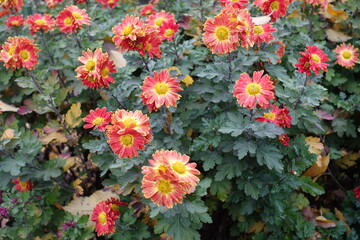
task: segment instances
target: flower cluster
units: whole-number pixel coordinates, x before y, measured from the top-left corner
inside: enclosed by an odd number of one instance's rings
[[[185,195],[193,192],[199,179],[196,175],[201,174],[196,168],[196,163],[189,163],[189,156],[181,154],[175,151],[161,150],[155,152],[149,162],[151,166],[145,166],[141,169],[144,176],[142,182],[143,193],[145,198],[150,198],[155,204],[164,206],[167,208],[172,208],[174,204],[181,203]]]
[[[88,49],[87,52],[82,51],[83,55],[77,59],[83,64],[75,69],[77,73],[77,78],[81,80],[83,84],[91,88],[101,88],[108,87],[110,83],[114,83],[114,78],[109,74],[116,72],[115,65],[113,61],[109,57],[108,53],[102,53],[102,48],[98,48],[93,52]]]
[[[22,14],[18,15],[12,15],[6,18],[6,22],[5,23],[8,27],[8,29],[10,29],[14,27],[18,27],[23,26],[23,25],[25,21],[25,19],[24,19]]]
[[[246,107],[252,109],[258,105],[262,108],[268,108],[270,105],[269,101],[275,98],[273,81],[272,83],[269,76],[266,73],[263,77],[264,70],[256,72],[254,72],[252,78],[246,73],[242,73],[238,79],[235,84],[233,93],[237,100],[240,106]]]
[[[111,148],[115,154],[117,154],[119,158],[130,158],[138,155],[138,150],[142,150],[145,148],[145,144],[152,140],[152,132],[150,126],[149,118],[140,111],[138,110],[134,112],[123,110],[117,110],[111,117],[111,125],[106,126],[106,134],[108,137],[108,142]]]
[[[37,63],[38,65],[38,55],[37,53],[41,50],[37,46],[37,44],[33,44],[34,40],[30,39],[26,37],[8,37],[7,41],[1,46],[0,57],[0,61],[3,61],[6,68],[11,68],[14,70],[24,67],[30,70],[34,68]]]
[[[6,11],[13,11],[17,12],[21,11],[21,10],[23,6],[24,5],[23,0],[2,0],[1,2],[0,0],[0,4],[3,10],[4,9]]]
[[[298,71],[306,74],[307,76],[311,74],[311,72],[314,72],[315,76],[319,74],[321,69],[322,70],[327,71],[327,67],[328,65],[326,62],[330,60],[327,54],[325,54],[322,50],[315,46],[306,46],[306,51],[304,52],[300,52],[301,56],[303,57],[298,59],[299,62],[294,66],[298,67]]]
[[[50,14],[35,14],[33,15],[29,15],[26,20],[25,23],[29,25],[30,31],[30,32],[32,35],[40,30],[42,30],[45,32],[51,31],[54,30],[55,26],[55,21]]]
[[[18,178],[12,181],[15,185],[16,186],[14,186],[16,190],[20,192],[24,192],[33,190],[33,184],[31,180],[25,181],[20,181],[20,180],[19,176]]]
[[[64,0],[45,0],[45,2],[47,6],[47,7],[51,8],[55,8],[58,4],[62,2]]]
[[[148,18],[146,22],[148,24],[158,30],[158,36],[160,36],[161,40],[167,39],[167,40],[171,41],[175,37],[175,33],[179,32],[178,31],[178,26],[175,19],[174,14],[161,10],[163,11],[153,13],[153,14],[147,16]]]
[[[160,107],[164,105],[167,107],[173,106],[176,107],[176,101],[180,99],[181,95],[176,92],[184,90],[180,86],[180,84],[176,77],[172,78],[168,70],[166,69],[158,73],[155,71],[153,72],[154,76],[148,76],[144,78],[143,85],[140,87],[143,91],[141,97],[143,103],[147,105],[150,112],[154,110],[157,111]]]
[[[97,233],[98,237],[99,236],[107,234],[110,234],[114,232],[116,228],[115,226],[115,222],[119,217],[120,212],[119,209],[120,205],[127,206],[127,203],[122,202],[118,199],[114,198],[112,198],[105,201],[101,201],[97,203],[93,210],[93,212],[91,216],[91,221],[95,222],[95,229]]]
[[[110,7],[108,8],[112,9],[116,6],[118,5],[119,0],[95,0],[98,2],[102,4],[103,8],[105,8]]]
[[[220,13],[212,19],[212,18],[207,19],[204,25],[204,42],[209,49],[214,53],[221,54],[225,54],[230,52],[234,50],[240,45],[246,48],[254,46],[254,38],[253,33],[255,24],[252,21],[250,14],[247,8],[242,8],[244,9],[229,7],[225,7]]]
[[[56,23],[62,33],[68,33],[77,32],[78,29],[81,29],[83,24],[88,25],[90,25],[91,18],[90,18],[85,9],[79,9],[77,6],[73,5],[69,5],[71,6],[67,6],[64,10],[60,12],[56,19]]]
[[[358,61],[359,61],[358,56],[358,48],[354,48],[354,46],[350,44],[346,45],[345,43],[340,44],[342,45],[338,45],[334,51],[336,53],[337,53],[336,59],[337,59],[336,63],[346,68],[353,68]]]

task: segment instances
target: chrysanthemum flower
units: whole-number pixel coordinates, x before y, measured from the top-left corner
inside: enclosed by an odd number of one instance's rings
[[[90,20],[91,20],[87,13],[85,9],[80,9],[76,6],[72,5],[68,6],[64,9],[64,10],[60,12],[56,19],[56,22],[62,33],[70,33],[75,32],[79,29],[81,29],[83,24],[88,25],[90,25]]]
[[[118,155],[119,158],[129,158],[138,156],[138,150],[142,150],[145,148],[144,144],[148,141],[142,134],[135,130],[131,128],[127,128],[123,129],[119,127],[115,126],[107,130],[106,133],[109,139],[107,141],[114,153]]]
[[[246,107],[251,109],[258,105],[262,108],[266,108],[270,105],[269,101],[275,98],[274,92],[274,88],[273,84],[270,79],[270,78],[267,74],[263,76],[264,70],[258,72],[254,72],[252,78],[246,73],[242,73],[239,78],[236,82],[234,88],[234,95],[237,99],[240,106]]]
[[[33,15],[29,15],[26,20],[25,23],[30,25],[29,27],[32,35],[40,30],[42,30],[45,32],[52,31],[55,27],[55,21],[50,14],[35,14]]]
[[[272,43],[277,44],[275,43],[280,44],[280,46],[278,50],[274,52],[280,57],[277,60],[278,63],[281,63],[281,59],[285,52],[285,47],[286,47],[284,43],[281,41],[277,41]]]
[[[164,22],[159,28],[159,35],[161,35],[162,39],[167,39],[169,41],[173,41],[171,40],[175,37],[175,33],[179,32],[178,31],[179,26],[178,25],[175,21],[166,21],[168,22]]]
[[[285,146],[289,146],[290,137],[286,134],[281,134],[283,135],[278,136],[278,138],[281,144],[283,144]]]
[[[243,9],[237,9],[237,15],[236,19],[237,27],[236,27],[239,33],[239,37],[241,41],[241,46],[247,49],[255,44],[254,43],[254,37],[253,30],[255,26],[255,25],[252,21],[251,15],[250,14],[247,8]]]
[[[94,53],[90,50],[82,51],[83,55],[77,59],[84,65],[79,66],[74,70],[78,73],[77,78],[81,79],[83,84],[91,88],[96,88],[100,87],[101,88],[108,87],[110,83],[113,83],[114,81],[113,77],[109,74],[116,72],[114,61],[110,60],[109,56],[106,52],[102,53],[102,48],[97,48]]]
[[[154,8],[154,4],[148,4],[144,6],[140,11],[140,16],[145,16],[150,15],[156,12],[156,10]]]
[[[262,25],[256,25],[253,30],[254,41],[256,42],[258,46],[260,46],[262,42],[267,42],[267,43],[274,39],[272,32],[276,32],[276,28],[273,28],[271,24],[269,23],[266,24]]]
[[[336,63],[346,68],[353,68],[356,62],[357,63],[359,61],[358,56],[358,48],[354,48],[354,46],[350,44],[346,45],[345,43],[340,44],[342,45],[338,45],[334,51],[338,55],[336,56],[337,60]]]
[[[24,67],[30,70],[34,68],[37,63],[38,65],[38,54],[36,53],[41,50],[37,48],[37,44],[33,44],[34,40],[30,39],[26,37],[9,37],[7,41],[1,46],[0,57],[0,61],[3,61],[6,68],[12,68],[13,70],[18,69]]]
[[[116,6],[118,5],[119,0],[95,0],[100,3],[101,3],[103,8],[110,7],[108,8],[112,9]]]
[[[2,0],[1,2],[0,0],[0,5],[4,10],[8,10],[17,12],[21,11],[21,10],[23,6],[23,0]]]
[[[127,111],[123,109],[119,110],[117,110],[112,116],[111,124],[114,126],[119,127],[122,129],[129,128],[133,129],[140,133],[140,134],[148,139],[151,135],[151,131],[149,118],[144,114],[141,111],[137,110],[135,112]]]
[[[13,27],[18,27],[23,26],[23,25],[25,21],[25,19],[24,19],[22,14],[18,15],[12,15],[6,18],[5,25],[7,25],[9,30],[10,29]]]
[[[296,67],[298,67],[298,71],[307,74],[305,75],[310,75],[311,71],[313,71],[315,75],[319,74],[321,69],[322,70],[327,71],[327,67],[328,65],[326,62],[330,60],[327,54],[325,54],[322,50],[315,46],[306,46],[305,52],[300,52],[301,56],[303,57],[298,59],[299,63],[295,64]]]
[[[228,15],[224,14],[217,16],[213,19],[207,19],[204,25],[204,37],[203,41],[213,54],[215,53],[220,54],[225,54],[230,52],[236,49],[239,44],[239,33],[236,28],[237,26],[236,22],[230,21]]]
[[[58,3],[62,2],[64,0],[45,0],[45,2],[47,6],[47,7],[51,8],[55,8],[56,7]]]
[[[33,190],[33,184],[31,180],[25,181],[20,181],[20,178],[19,177],[11,182],[15,183],[15,189],[19,192],[24,192]]]
[[[322,9],[324,9],[328,6],[326,5],[330,2],[327,0],[305,0],[305,2],[314,6],[320,5]]]
[[[155,204],[164,206],[167,208],[172,208],[174,204],[181,203],[186,192],[187,187],[186,183],[178,181],[176,178],[174,179],[171,174],[167,174],[167,169],[164,173],[160,171],[160,172],[156,173],[153,169],[150,168],[151,173],[144,175],[142,182],[142,186],[144,197],[152,200]]]
[[[223,6],[230,6],[236,8],[246,8],[246,6],[245,4],[249,3],[248,2],[248,0],[219,0],[220,5]]]
[[[262,11],[265,15],[272,13],[271,16],[272,21],[275,21],[276,19],[286,15],[287,10],[289,2],[288,0],[255,0],[253,4],[255,5],[253,6],[258,6]]]
[[[160,27],[165,23],[172,22],[175,24],[176,24],[176,20],[175,19],[174,14],[167,12],[163,10],[159,11],[161,12],[157,12],[148,16],[147,23],[147,24],[151,25],[155,27]]]
[[[96,205],[91,216],[91,221],[95,222],[95,232],[96,230],[98,236],[104,235],[106,234],[110,234],[114,232],[116,228],[115,226],[115,222],[118,218],[118,215],[115,215],[114,211],[112,211],[112,208],[110,204],[106,204],[106,202],[105,201],[101,201]]]
[[[180,87],[180,83],[176,79],[178,78],[174,77],[173,79],[167,69],[158,72],[154,71],[154,76],[148,76],[144,78],[143,86],[140,87],[143,91],[141,95],[144,104],[151,105],[157,110],[159,108],[163,105],[167,107],[173,106],[176,107],[176,101],[180,99],[181,96],[177,92],[184,90]],[[153,111],[149,107],[150,112]]]
[[[272,109],[268,112],[264,113],[264,116],[255,119],[256,121],[265,122],[270,122],[275,124],[280,127],[290,127],[292,118],[289,114],[290,112],[288,109],[288,107],[282,108],[278,108],[277,106],[273,105],[272,104]]]
[[[138,52],[144,57],[146,53],[150,58],[157,57],[162,57],[162,53],[160,47],[162,43],[162,38],[156,33],[152,33],[154,34],[149,34],[143,38],[142,39],[141,44],[144,46],[138,46]]]
[[[126,206],[129,204],[120,201],[119,199],[113,197],[105,201],[105,205],[106,204],[111,206],[111,211],[113,211],[114,215],[119,215],[120,213],[119,208],[122,204],[122,206]]]
[[[87,123],[87,124],[84,125],[84,128],[87,129],[91,128],[98,129],[101,131],[105,131],[105,128],[111,120],[112,112],[106,112],[106,107],[102,107],[104,108],[97,108],[94,110],[90,110],[90,114],[83,118],[83,121]]]
[[[354,189],[353,188],[354,194],[354,195],[360,202],[360,186],[358,187]]]

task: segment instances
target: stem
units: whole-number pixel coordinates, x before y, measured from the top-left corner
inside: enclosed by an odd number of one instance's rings
[[[229,82],[233,82],[231,80],[233,71],[232,66],[232,59],[233,61],[231,54],[232,53],[228,53],[228,68],[229,66],[228,80]]]
[[[167,118],[168,116],[168,115],[164,106],[162,108],[161,106],[161,111],[163,115],[165,121],[164,122],[165,126],[164,126],[166,131],[165,131],[166,133],[171,135],[172,134],[171,127],[169,123]]]
[[[329,174],[338,186],[344,191],[346,191],[346,190],[341,184],[335,177],[332,173],[329,167],[328,166],[328,170],[327,168]]]
[[[200,0],[200,22],[203,22],[204,20],[204,13],[203,0]]]
[[[147,59],[143,56],[141,55],[142,60],[144,64],[145,68],[147,72],[150,72],[148,65],[148,63]]]
[[[256,107],[255,109],[256,104],[256,102],[254,108],[250,109],[250,121],[252,121],[256,113]]]
[[[75,34],[75,31],[73,35],[78,47],[79,47],[80,51],[81,50],[83,49],[78,37],[76,33]]]
[[[176,36],[173,40],[174,49],[175,57],[175,63],[179,63],[180,59],[179,55],[178,54],[176,40]]]
[[[303,85],[299,96],[295,104],[294,109],[295,110],[296,110],[301,102],[301,97],[303,94],[305,90],[305,89],[308,79],[307,75],[306,77]]]
[[[126,109],[126,108],[118,99],[115,95],[111,93],[111,96],[115,99],[118,104],[122,109]]]

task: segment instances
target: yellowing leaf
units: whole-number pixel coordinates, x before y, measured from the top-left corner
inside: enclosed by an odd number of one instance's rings
[[[328,155],[326,156],[318,156],[317,160],[318,161],[311,166],[311,167],[307,169],[303,175],[306,176],[315,177],[320,175],[325,172],[329,164],[330,160],[330,156]]]
[[[79,197],[72,200],[68,205],[64,207],[64,211],[65,210],[75,215],[77,214],[82,215],[91,215],[94,208],[98,202],[109,199],[113,197],[114,198],[119,199],[119,196],[111,191],[97,190],[99,191],[94,192],[91,196],[87,197]]]
[[[315,218],[316,222],[316,226],[319,226],[323,228],[329,228],[336,227],[336,223],[334,221],[326,219],[326,218],[322,216],[318,216]]]
[[[67,139],[64,133],[58,132],[54,131],[56,132],[51,132],[51,133],[44,136],[39,139],[42,144],[45,145],[49,144],[50,142],[54,142],[63,143],[67,142]]]
[[[356,162],[360,157],[359,153],[353,153],[351,154],[345,153],[343,157],[340,158],[335,160],[335,163],[343,169],[346,169],[355,165],[356,165]]]
[[[335,209],[335,215],[337,218],[338,219],[341,221],[345,222],[348,220],[346,218],[341,211],[336,208]]]
[[[309,152],[312,153],[319,155],[320,155],[324,147],[323,143],[320,142],[320,138],[316,137],[305,137],[306,145],[309,145]]]
[[[17,112],[19,108],[16,107],[5,103],[0,100],[0,113],[3,112],[9,111],[12,112]]]
[[[348,14],[344,11],[342,10],[338,10],[334,9],[333,5],[332,4],[328,4],[326,9],[323,11],[323,15],[327,18],[334,22],[345,20],[348,18]]]
[[[82,122],[81,113],[82,115],[81,104],[82,103],[78,102],[74,104],[72,104],[72,105],[68,112],[66,114],[65,118],[66,122],[69,127],[74,128],[79,125]]]
[[[3,132],[3,133],[0,139],[0,141],[6,139],[18,139],[18,137],[14,137],[15,134],[14,129],[9,129],[11,128],[7,129]]]
[[[80,158],[78,157],[69,157],[65,159],[67,160],[66,161],[65,164],[61,167],[63,168],[65,172],[69,170],[70,168],[74,166],[75,163],[80,163]]]
[[[352,37],[345,34],[337,30],[333,29],[326,29],[326,35],[328,39],[329,40],[333,42],[345,42],[351,39],[352,39]]]
[[[260,222],[255,222],[248,231],[248,233],[254,233],[254,232],[256,233],[262,231],[265,225],[265,222],[259,221]]]
[[[75,182],[74,180],[72,184],[75,189],[76,193],[79,195],[83,195],[84,191],[84,190],[80,185],[82,182],[83,181],[79,178],[75,180]]]

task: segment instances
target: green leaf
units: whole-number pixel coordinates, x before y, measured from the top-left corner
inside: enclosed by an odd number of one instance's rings
[[[263,141],[259,141],[256,154],[257,162],[261,165],[265,165],[270,169],[274,169],[279,172],[283,170],[284,167],[282,162],[281,161],[281,160],[283,156],[278,148],[268,143]]]
[[[235,113],[229,112],[227,114],[229,121],[227,121],[225,122],[225,126],[221,127],[218,131],[222,133],[229,133],[232,135],[230,136],[236,137],[242,134],[245,130],[245,125],[246,127],[245,120],[241,114],[239,113]]]
[[[248,140],[245,138],[239,137],[241,138],[238,138],[234,144],[234,145],[233,149],[237,151],[237,155],[239,158],[240,159],[244,158],[248,153],[251,155],[255,154],[256,152],[257,147],[255,142],[250,140]]]
[[[257,185],[251,182],[246,182],[244,188],[245,194],[252,197],[253,199],[257,200],[259,196],[260,189],[257,186]]]
[[[210,186],[212,182],[212,179],[208,178],[204,178],[206,179],[202,179],[197,185],[195,194],[200,197],[202,197],[206,195],[207,195],[207,190]]]
[[[325,192],[323,188],[323,187],[316,183],[312,181],[313,180],[309,177],[304,176],[300,177],[300,179],[303,183],[301,186],[302,190],[307,193],[308,193],[313,196],[320,195],[324,193]]]
[[[210,187],[210,190],[211,194],[216,195],[219,200],[223,202],[227,199],[228,195],[231,191],[232,185],[230,181],[226,179],[223,180],[219,182],[217,181],[213,181]]]
[[[106,141],[102,140],[91,140],[83,144],[83,146],[86,150],[87,149],[92,153],[98,152],[99,153],[103,153],[103,152],[108,150],[108,146]]]

